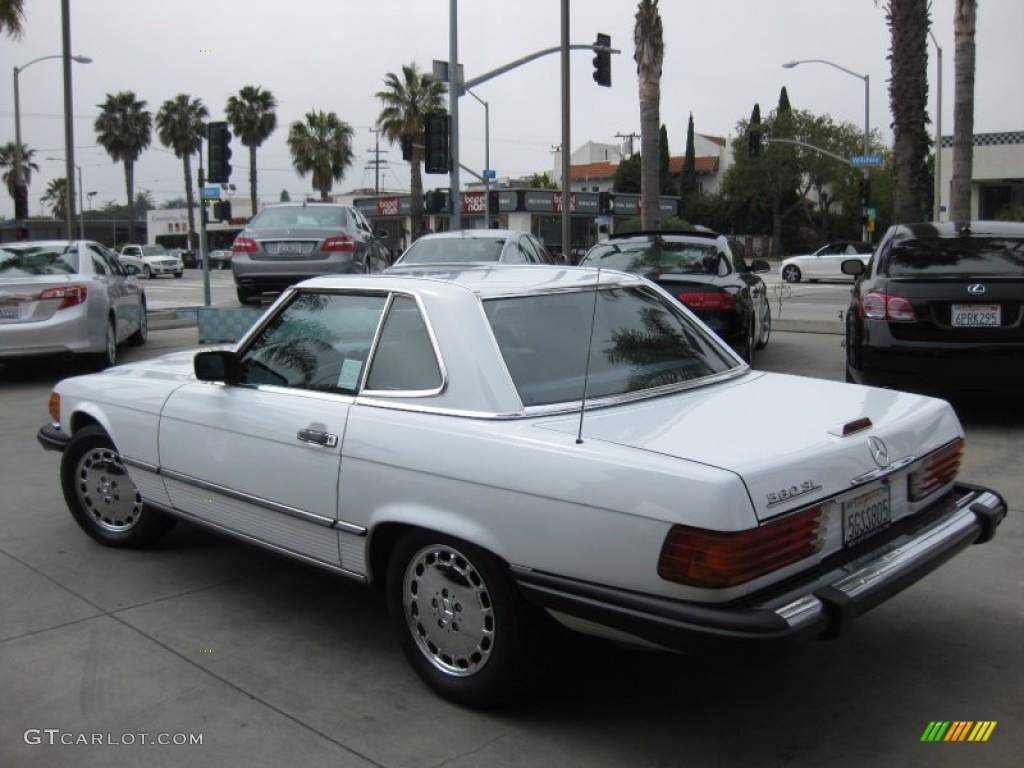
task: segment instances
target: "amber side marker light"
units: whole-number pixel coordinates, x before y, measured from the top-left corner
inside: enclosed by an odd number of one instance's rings
[[[791,516],[748,530],[736,532],[719,532],[678,525],[672,527],[667,535],[659,557],[658,575],[667,580],[697,587],[722,588],[744,583],[815,554],[822,547],[822,508],[817,506]]]
[[[60,396],[55,392],[51,392],[48,403],[48,410],[50,415],[54,422],[59,422],[60,418]]]

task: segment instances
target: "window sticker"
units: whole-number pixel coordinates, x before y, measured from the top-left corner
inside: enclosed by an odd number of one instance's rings
[[[348,390],[355,391],[358,385],[363,361],[358,359],[344,359],[338,381],[338,386],[343,389]]]

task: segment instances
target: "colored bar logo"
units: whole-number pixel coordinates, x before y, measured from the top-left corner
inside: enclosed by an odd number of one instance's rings
[[[953,742],[983,742],[988,740],[998,721],[931,721],[921,737],[921,742],[936,742],[940,741]]]

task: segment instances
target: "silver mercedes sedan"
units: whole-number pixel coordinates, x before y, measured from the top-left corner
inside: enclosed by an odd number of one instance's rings
[[[51,355],[77,356],[86,355],[101,368],[113,365],[117,362],[117,347],[122,343],[143,344],[147,338],[146,297],[137,277],[138,268],[122,265],[115,253],[97,242],[60,240],[7,243],[0,245],[0,360]]]

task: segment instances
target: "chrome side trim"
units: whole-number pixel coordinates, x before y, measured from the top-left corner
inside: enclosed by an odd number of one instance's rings
[[[163,469],[160,473],[167,478],[178,481],[240,501],[272,511],[329,528],[333,528],[338,521],[334,519],[268,500],[174,471]]]
[[[214,523],[181,510],[154,503],[148,500],[144,500],[145,504],[173,516],[183,519],[219,533],[260,547],[326,569],[343,576],[367,583],[367,576],[347,569],[339,565],[308,556],[238,531]]]
[[[158,465],[142,461],[122,455],[121,459],[124,464],[145,471],[155,474],[161,474]]]

